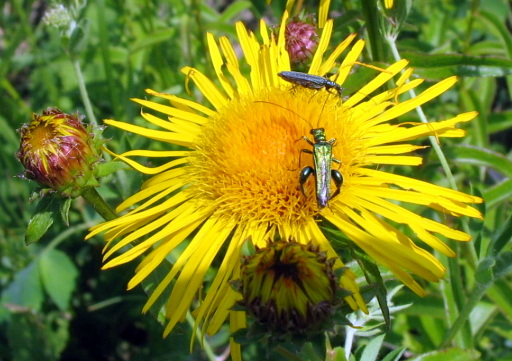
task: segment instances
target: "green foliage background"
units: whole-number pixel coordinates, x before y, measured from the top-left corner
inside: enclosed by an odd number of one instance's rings
[[[235,38],[234,21],[241,20],[255,30],[261,17],[276,25],[286,2],[244,1],[134,1],[98,0],[77,4],[78,28],[65,43],[56,29],[44,24],[41,19],[51,2],[14,0],[1,3],[0,34],[0,129],[0,167],[2,174],[0,181],[0,360],[207,360],[199,345],[189,354],[190,327],[185,323],[164,340],[160,337],[163,329],[153,316],[139,314],[147,295],[139,288],[126,292],[125,287],[134,270],[134,264],[100,272],[103,240],[82,241],[88,229],[102,219],[79,198],[71,204],[69,226],[57,218],[41,242],[25,246],[25,231],[36,205],[28,202],[36,184],[16,177],[23,169],[14,155],[20,145],[16,130],[35,113],[53,105],[67,112],[86,112],[74,64],[79,64],[96,117],[139,123],[139,107],[129,101],[129,97],[144,97],[146,88],[202,100],[194,88],[189,96],[180,68],[187,65],[212,75],[205,44],[205,32]],[[449,270],[445,283],[425,285],[430,295],[421,300],[405,288],[398,291],[393,299],[394,306],[413,304],[394,313],[389,334],[378,318],[368,321],[374,331],[359,334],[353,349],[353,360],[399,359],[444,360],[512,360],[512,298],[510,242],[512,227],[510,202],[512,191],[512,106],[512,10],[507,0],[471,1],[395,1],[394,18],[401,26],[396,44],[401,57],[409,59],[417,75],[434,82],[453,74],[461,77],[457,87],[424,107],[430,120],[443,119],[464,111],[477,110],[481,115],[466,126],[467,138],[442,142],[442,148],[449,160],[460,191],[483,195],[485,223],[473,220],[453,226],[470,232],[475,239],[469,244],[449,244],[460,256],[455,259],[440,258]],[[393,63],[393,56],[382,35],[392,25],[374,1],[333,1],[331,9],[335,22],[334,44],[355,31],[368,41],[364,62]],[[144,178],[139,174],[125,169],[103,179],[100,192],[113,206],[136,191]],[[433,183],[449,186],[434,153],[429,151],[424,165],[419,169],[399,171]],[[142,137],[129,137],[114,129],[106,129],[105,136],[110,138],[109,147],[119,152],[128,149],[159,149]],[[228,334],[226,330],[207,340],[210,347],[220,354],[225,347]],[[256,347],[245,348],[246,360],[259,360],[265,358]],[[396,284],[383,269],[385,285],[391,290]],[[314,13],[319,8],[317,2],[306,2],[305,7]],[[325,359],[305,352],[301,359]],[[355,89],[365,79],[344,86]],[[417,121],[413,112],[402,121]],[[284,355],[270,354],[270,359],[286,359]],[[450,345],[442,344],[454,332]],[[341,352],[333,359],[343,360]],[[74,1],[64,5],[77,7]],[[332,346],[342,346],[338,339]]]

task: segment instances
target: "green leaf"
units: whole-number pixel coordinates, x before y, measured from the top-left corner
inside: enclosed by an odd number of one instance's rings
[[[501,43],[495,40],[484,40],[471,45],[468,50],[467,53],[471,55],[478,56],[488,56],[491,54],[500,56],[504,56],[505,52]]]
[[[384,282],[378,267],[371,258],[361,251],[362,252],[357,252],[354,248],[353,256],[357,261],[363,271],[368,284],[375,287],[375,297],[376,297],[382,312],[383,317],[386,324],[386,329],[389,330],[391,325],[390,314],[387,299],[387,290],[384,284]]]
[[[418,53],[405,51],[401,53],[402,58],[409,60],[410,66],[414,68],[416,73],[423,77],[431,79],[443,79],[450,76],[483,77],[491,76],[492,77],[499,77],[512,74],[512,60],[494,57],[481,57],[455,54],[429,55],[422,53]]]
[[[312,338],[308,338],[308,342],[305,343],[302,348],[299,352],[303,360],[314,361],[322,361],[325,359],[320,355],[325,355],[327,351],[326,346],[328,346],[317,337]]]
[[[61,205],[60,212],[62,219],[67,226],[69,226],[69,212],[71,204],[73,200],[72,198],[66,198],[62,203]]]
[[[42,282],[46,291],[54,302],[56,303],[60,310],[64,310],[68,309],[69,303],[72,293],[75,289],[76,285],[76,279],[78,275],[78,270],[67,255],[59,250],[49,249],[41,254],[38,264]]]
[[[402,356],[406,349],[405,347],[398,347],[387,354],[382,360],[383,361],[396,361],[400,360]]]
[[[339,28],[347,28],[347,29],[351,26],[361,27],[358,23],[362,20],[362,15],[359,11],[351,9],[347,9],[347,10],[341,13],[340,13],[339,17],[336,18],[336,23]]]
[[[46,196],[40,200],[33,215],[30,220],[25,235],[25,241],[26,245],[39,241],[41,238],[48,230],[53,223],[55,218],[59,213],[63,199],[56,196]]]
[[[347,361],[346,357],[345,356],[345,352],[344,348],[338,346],[333,349],[329,351],[329,360],[336,361]]]
[[[505,251],[507,252],[503,252],[497,257],[496,262],[496,264],[494,268],[495,273],[495,277],[503,277],[511,273],[512,271],[512,251]]]
[[[479,20],[483,22],[485,27],[497,36],[501,41],[502,45],[506,50],[509,57],[512,57],[512,40],[510,36],[510,33],[505,24],[500,18],[491,12],[482,9],[479,13]]]
[[[491,250],[493,255],[499,254],[504,247],[508,244],[510,244],[510,240],[512,239],[512,215],[511,214],[507,220],[504,223],[502,227],[494,233],[492,237]]]
[[[501,173],[507,177],[512,178],[512,161],[508,159],[503,155],[492,150],[475,147],[467,145],[463,145],[450,148],[445,151],[449,159],[454,162],[466,165],[473,165],[486,167],[490,167]]]
[[[9,285],[3,292],[1,302],[3,306],[7,305],[26,308],[30,310],[40,310],[44,297],[39,270],[35,263],[33,262],[16,274],[13,281]]]
[[[160,29],[156,30],[144,37],[139,40],[132,45],[129,54],[131,55],[136,52],[145,48],[151,47],[157,44],[167,42],[174,37],[177,31],[175,27],[168,27],[170,28]]]
[[[383,342],[385,335],[383,334],[373,338],[364,349],[361,356],[360,360],[370,361],[374,361],[376,360]]]
[[[504,202],[508,202],[512,197],[512,179],[506,178],[502,182],[491,187],[487,189],[483,190],[483,197],[485,200],[486,207],[490,209]]]
[[[490,133],[497,133],[502,131],[507,130],[512,128],[512,111],[504,111],[500,112],[489,114],[488,122],[489,122],[488,128]]]
[[[403,314],[417,316],[428,315],[433,318],[442,319],[445,315],[444,305],[441,299],[438,298],[431,295],[429,295],[423,298],[416,297],[413,299],[410,295],[406,294],[401,296],[403,297],[398,296],[395,300],[395,304],[401,304],[412,303],[411,307],[405,309],[400,312]]]
[[[506,279],[500,279],[492,285],[489,289],[486,294],[498,308],[503,316],[504,315],[508,322],[512,322],[512,304],[510,301],[510,296],[512,293],[512,288],[509,283]]]
[[[79,55],[85,48],[87,44],[86,38],[90,27],[88,19],[81,19],[77,24],[77,25],[72,31],[69,40],[68,49],[70,53],[74,56]]]
[[[409,359],[409,361],[444,361],[448,360],[453,361],[468,361],[475,360],[475,361],[480,359],[480,354],[475,350],[471,349],[451,348],[452,349],[447,349],[435,351],[423,354],[413,358]]]
[[[433,345],[439,345],[443,340],[443,336],[446,331],[444,320],[441,318],[434,317],[428,313],[418,316],[421,324],[421,334],[426,337],[421,337],[421,342],[424,344],[429,344],[429,341]]]
[[[479,302],[475,308],[471,311],[469,319],[473,336],[476,336],[478,332],[480,332],[490,320],[494,317],[497,310],[497,306],[493,304],[486,302]]]
[[[41,316],[27,312],[14,314],[10,321],[7,334],[8,339],[13,361],[29,361],[38,360],[53,361],[58,359],[55,354],[49,338],[47,327],[41,321]]]
[[[480,261],[475,272],[475,278],[479,284],[486,284],[492,281],[494,277],[493,270],[494,267],[496,263],[495,259],[488,257],[490,258],[485,258]]]
[[[100,178],[100,177],[104,177],[117,171],[123,169],[130,169],[130,168],[126,163],[117,161],[110,161],[101,164],[97,166],[97,177]]]
[[[9,358],[14,361],[25,361],[42,360],[46,361],[59,360],[62,352],[68,344],[69,338],[69,328],[70,320],[59,313],[55,312],[40,314],[26,311],[13,314],[7,326],[7,334],[12,358]]]
[[[240,15],[242,12],[248,9],[252,6],[252,5],[250,1],[241,0],[243,1],[236,1],[232,3],[223,11],[218,20],[219,23],[230,23],[234,20],[233,19]]]

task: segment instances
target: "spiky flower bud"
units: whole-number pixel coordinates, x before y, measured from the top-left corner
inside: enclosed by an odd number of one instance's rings
[[[286,49],[289,54],[291,62],[297,64],[305,64],[311,59],[318,45],[319,39],[316,24],[312,23],[312,21],[305,21],[301,20],[296,17],[287,24],[285,33]]]
[[[282,241],[269,243],[267,247],[260,249],[252,256],[243,256],[240,284],[239,287],[243,297],[241,304],[249,314],[253,316],[270,332],[281,334],[305,334],[309,332],[322,330],[324,323],[334,312],[337,291],[336,278],[332,268],[334,260],[326,258],[325,252],[320,252],[317,246]]]
[[[100,158],[99,145],[90,129],[86,129],[78,114],[68,115],[55,108],[44,110],[41,116],[33,113],[31,123],[23,125],[19,131],[21,136],[20,148],[16,155],[23,165],[26,171],[22,176],[35,181],[42,185],[53,189],[68,197],[77,197],[86,186],[96,186],[95,169]]]

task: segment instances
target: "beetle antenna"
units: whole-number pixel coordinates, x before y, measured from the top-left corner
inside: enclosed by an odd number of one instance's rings
[[[277,106],[288,111],[292,113],[303,120],[312,128],[314,128],[310,122],[306,119],[294,111],[293,110],[281,105],[271,102],[259,100],[257,100],[253,102],[256,103],[260,103],[273,104],[271,105]]]

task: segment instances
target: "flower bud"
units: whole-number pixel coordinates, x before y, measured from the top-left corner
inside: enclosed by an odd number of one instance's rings
[[[336,277],[333,271],[334,260],[328,260],[324,252],[320,252],[317,246],[282,241],[269,243],[267,247],[258,250],[253,256],[243,256],[239,289],[243,297],[241,304],[249,314],[253,316],[270,332],[280,334],[288,333],[293,334],[305,334],[313,331],[322,331],[325,323],[334,312],[337,288]]]
[[[53,189],[68,197],[77,197],[82,191],[84,187],[97,185],[95,177],[95,166],[100,158],[99,147],[95,144],[94,135],[87,130],[81,121],[82,117],[77,114],[72,115],[66,114],[55,108],[49,108],[40,115],[33,113],[31,123],[23,125],[19,131],[21,136],[20,148],[16,155],[25,168],[25,173],[21,176],[35,181],[42,185]]]
[[[287,24],[285,33],[286,49],[289,54],[291,62],[295,64],[305,64],[311,59],[318,45],[319,39],[316,24],[314,24],[294,18]]]

